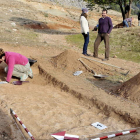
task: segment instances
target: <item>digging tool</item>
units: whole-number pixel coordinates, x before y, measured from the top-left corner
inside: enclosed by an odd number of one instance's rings
[[[88,71],[94,74],[93,76],[96,78],[104,78],[109,76],[106,75],[96,74],[96,72],[94,71],[87,65],[80,59],[78,59],[85,67]]]
[[[99,61],[89,58],[81,56],[83,57],[81,58],[84,58],[88,60],[90,60],[101,63],[107,65],[117,68],[124,70],[125,69],[114,65],[113,65]]]
[[[15,81],[11,83],[14,85],[22,85],[24,83],[28,83],[30,81]]]
[[[117,68],[122,70],[126,70],[124,68],[113,65],[103,62],[95,60],[90,58],[84,57],[82,55],[82,58],[86,58],[85,59],[93,61],[98,62],[102,64],[103,64]],[[122,74],[126,76],[127,76],[129,72],[129,71],[125,74]]]

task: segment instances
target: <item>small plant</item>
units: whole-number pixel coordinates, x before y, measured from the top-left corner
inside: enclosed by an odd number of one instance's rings
[[[49,16],[48,13],[44,13],[44,16],[47,17]]]

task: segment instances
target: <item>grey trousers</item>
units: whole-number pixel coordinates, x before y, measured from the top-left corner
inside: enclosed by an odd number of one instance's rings
[[[30,66],[29,61],[25,66],[23,65],[17,65],[19,64],[15,65],[14,64],[14,68],[12,76],[14,76],[20,78],[25,74],[29,74],[28,73],[30,70]],[[4,70],[7,74],[8,71],[8,66],[4,68]]]

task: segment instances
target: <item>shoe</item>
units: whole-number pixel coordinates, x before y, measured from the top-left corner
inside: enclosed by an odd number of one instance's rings
[[[26,74],[22,74],[24,75],[20,77],[20,81],[25,81],[28,77],[28,75]]]
[[[28,60],[30,64],[31,67],[35,62],[36,64],[37,60],[35,60],[28,58]]]
[[[102,59],[102,61],[108,61],[110,59],[108,58],[104,58],[106,59]]]
[[[82,54],[86,56],[90,56],[92,55],[85,53],[87,54]]]
[[[33,77],[33,73],[31,67],[28,72],[28,76],[32,79]]]

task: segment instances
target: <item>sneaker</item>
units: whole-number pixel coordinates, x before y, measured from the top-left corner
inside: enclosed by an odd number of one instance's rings
[[[85,53],[87,54],[82,54],[86,56],[90,56],[92,55]]]
[[[22,74],[24,75],[20,77],[20,81],[25,81],[28,77],[28,75],[26,74]]]
[[[33,73],[31,67],[28,72],[28,76],[31,78],[33,78]]]

